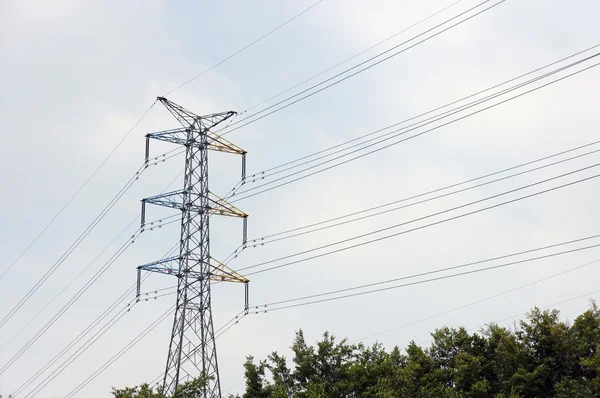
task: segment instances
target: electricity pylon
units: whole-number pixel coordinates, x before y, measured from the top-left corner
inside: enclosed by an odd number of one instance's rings
[[[181,381],[203,375],[209,380],[204,390],[203,398],[221,397],[221,392],[211,306],[211,281],[244,283],[245,287],[245,309],[248,309],[248,280],[210,256],[209,219],[212,214],[243,218],[243,244],[246,244],[247,218],[246,214],[209,191],[208,180],[208,150],[242,155],[242,182],[245,178],[245,151],[210,130],[234,115],[233,111],[202,116],[197,115],[163,97],[157,98],[180,123],[183,127],[146,135],[146,165],[149,161],[149,141],[154,139],[182,145],[186,148],[184,184],[183,190],[163,194],[143,199],[141,222],[143,229],[145,224],[146,203],[180,209],[182,213],[179,255],[138,267],[137,288],[139,299],[142,270],[176,276],[178,280],[175,313],[163,383],[163,393],[172,397]]]

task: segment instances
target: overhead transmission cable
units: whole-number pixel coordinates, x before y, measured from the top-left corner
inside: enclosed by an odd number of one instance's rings
[[[252,248],[266,245],[272,243],[340,226],[396,211],[454,195],[471,190],[527,174],[577,159],[600,152],[600,149],[598,149],[581,154],[540,166],[527,170],[512,174],[464,188],[406,204],[349,220],[337,222],[337,223],[308,230],[281,237],[280,236],[289,233],[290,230],[254,239],[248,239],[247,247]],[[349,214],[313,224],[311,226],[324,224],[336,220],[342,219],[390,206],[397,203],[406,201],[408,199],[401,199],[395,201],[358,211]],[[291,231],[295,231],[308,228],[305,226],[292,229]],[[416,196],[423,196],[423,193]]]
[[[325,74],[330,71],[356,58],[390,40],[423,23],[456,5],[464,1],[465,0],[458,0],[444,7],[415,23],[397,32],[359,52],[340,62],[284,90],[256,104],[251,106],[241,113],[241,115],[276,98],[310,81]]]
[[[460,25],[481,14],[505,2],[507,0],[500,0],[484,9],[473,14],[417,42],[367,66],[339,79],[303,96],[302,95],[339,77],[372,61],[426,34],[449,23],[450,22],[492,1],[493,0],[486,0],[481,3],[407,40],[387,50],[327,79],[274,104],[232,123],[227,131],[219,130],[221,137],[255,122],[286,108],[314,95],[323,91],[386,61],[453,28]],[[301,96],[293,101],[286,104],[285,103],[299,96]],[[271,111],[264,113],[269,110]]]
[[[575,253],[600,247],[600,243],[596,244],[574,249],[562,251],[522,260],[513,261],[497,265],[445,275],[396,285],[379,288],[361,292],[344,294],[344,295],[327,298],[318,299],[295,304],[291,304],[274,308],[269,308],[269,304],[265,304],[257,307],[267,307],[269,312],[309,305],[333,301],[386,291],[438,281],[468,275],[494,270],[507,267],[514,265],[550,258],[566,254]],[[300,300],[300,298],[281,301],[291,301]],[[328,293],[322,293],[314,296],[322,296]],[[308,299],[308,295],[301,299]],[[265,311],[257,311],[259,313]]]
[[[457,306],[441,312],[425,317],[391,328],[378,332],[369,335],[355,340],[352,342],[362,341],[401,329],[445,315],[488,301],[493,299],[540,283],[590,266],[599,263],[600,259],[599,259],[565,270],[525,284],[499,292],[471,302]]]
[[[104,165],[112,156],[138,125],[145,117],[157,102],[155,100],[152,104],[143,114],[127,133],[123,137],[119,142],[92,173],[84,182],[73,195],[69,198],[65,204],[42,229],[28,245],[17,257],[0,275],[0,279],[6,275],[30,249],[63,212],[79,194],[88,184]]]
[[[112,357],[64,397],[67,398],[71,398],[102,373],[115,362],[119,359],[128,351],[132,348],[167,318],[174,308],[172,307],[158,317],[155,321]],[[223,326],[215,332],[215,339],[221,336],[226,331]],[[232,321],[228,321],[224,326],[229,324]],[[183,363],[188,359],[182,359]],[[226,329],[229,330],[230,326]]]
[[[487,182],[482,183],[431,198],[424,199],[402,206],[389,210],[385,210],[374,214],[322,227],[319,226],[354,216],[385,208],[392,205],[401,203],[426,196],[470,183],[514,170],[547,160],[566,154],[600,144],[599,140],[529,161],[457,183],[452,184],[376,206],[298,227],[285,230],[280,232],[267,234],[261,237],[249,238],[246,243],[242,244],[235,249],[223,262],[227,265],[234,259],[244,250],[248,248],[261,247],[267,244],[323,230],[329,228],[364,219],[389,212],[416,205],[483,186],[549,167],[596,153],[600,150],[594,150],[521,172]],[[313,227],[318,227],[308,231],[298,232]]]
[[[600,173],[591,176],[539,191],[492,205],[447,218],[381,237],[376,238],[349,246],[274,266],[249,273],[244,274],[248,276],[273,270],[332,254],[341,252],[402,235],[455,220],[534,197],[588,181],[600,177]],[[600,166],[600,162],[593,165],[566,173],[507,191],[461,205],[450,208],[386,227],[334,242],[281,257],[238,269],[237,272],[255,268],[293,258],[301,255],[310,253],[332,247],[386,231],[398,228],[415,222],[424,220],[476,204],[480,203],[538,185]]]
[[[93,373],[65,396],[65,398],[71,398],[100,374],[104,371],[138,343],[159,325],[167,319],[175,307],[173,306],[168,309],[164,312],[129,343],[116,354]]]
[[[592,291],[573,297],[556,302],[540,308],[542,309],[546,309],[557,306],[579,299],[592,296],[592,295],[600,293],[600,289]],[[496,324],[498,323],[518,317],[527,315],[528,311],[518,314],[514,315],[500,319],[497,319],[491,322]],[[480,325],[474,329],[480,329],[490,324],[489,321],[488,323]],[[430,342],[433,340],[429,340],[422,342],[418,344],[425,344]],[[466,330],[472,329],[471,327]]]
[[[256,44],[285,26],[301,16],[311,10],[315,7],[323,2],[325,0],[320,0],[310,6],[294,16],[271,30],[257,39],[246,45],[220,61],[188,80],[171,90],[164,94],[165,97],[200,77],[239,54]]]
[[[152,165],[144,164],[134,174],[123,186],[120,190],[109,202],[88,226],[75,240],[71,245],[34,285],[0,321],[0,329],[4,326],[51,276],[64,262],[83,241],[118,202],[139,178],[144,171]],[[160,162],[155,162],[156,165],[162,162],[162,158]]]
[[[113,264],[117,261],[126,250],[129,247],[134,243],[136,238],[140,236],[144,231],[144,227],[140,226],[134,233],[104,264],[63,306],[32,338],[11,357],[11,359],[0,368],[0,375],[10,368],[52,325],[61,318],[64,314],[108,269]],[[178,221],[176,220],[159,225],[163,226]],[[174,180],[166,186],[165,191]]]
[[[109,266],[113,264],[135,240],[141,233],[141,229],[138,229],[129,240],[125,242],[109,260],[74,294],[67,302],[42,328],[0,368],[0,376],[8,369],[41,337],[80,297],[84,294],[109,267]]]
[[[347,151],[353,148],[359,148],[320,163],[283,176],[267,182],[233,193],[238,196],[275,183],[324,165],[365,150],[372,147],[439,121],[514,91],[541,80],[547,77],[584,62],[592,58],[588,58],[547,73],[547,74],[533,78],[527,81],[477,100],[460,106],[398,129],[377,136],[360,143],[351,146],[294,166],[279,170],[270,174],[251,180],[253,184],[259,179],[269,178],[278,173],[288,171],[297,167]],[[398,125],[396,123],[379,130],[380,132]]]
[[[387,144],[332,165],[326,167],[281,183],[269,188],[266,188],[257,192],[246,195],[229,202],[234,203],[284,186],[345,164],[407,141],[439,129],[488,110],[546,87],[589,70],[598,66],[600,63],[596,63],[576,71],[564,76],[562,76],[551,81],[485,107],[466,114],[423,131],[414,134],[405,138]],[[396,135],[391,136],[369,145],[371,147],[399,136],[423,126],[419,126],[407,131],[401,132]],[[308,170],[320,166],[316,165],[301,171],[293,173],[295,175]],[[339,158],[339,157],[328,161],[328,163]],[[433,122],[428,122],[425,124],[430,124]],[[595,54],[594,57],[598,56],[599,54]],[[275,182],[271,181],[269,184]],[[341,157],[349,155],[347,154]]]
[[[105,324],[102,328],[97,331],[81,346],[74,352],[32,390],[26,394],[24,398],[32,397],[38,394],[53,380],[83,354],[107,332],[117,323],[139,303],[145,301],[134,298]],[[17,393],[12,395],[16,397]]]
[[[100,335],[95,334],[78,348],[69,359],[65,361],[56,369],[51,374],[52,377],[44,386],[52,380],[82,354],[100,337],[114,326],[121,318],[121,312],[129,312],[131,301],[126,305],[124,304],[128,296],[132,295],[136,290],[136,283],[127,289],[100,315],[94,320],[72,340],[58,353],[24,383],[12,393],[15,397],[30,385],[61,358],[72,348],[84,338],[111,313],[117,308],[121,306],[123,308],[97,331]],[[166,252],[163,259],[171,256],[174,251],[179,247],[177,242],[173,247]],[[151,274],[149,273],[142,277],[142,281],[146,280]],[[72,360],[73,355],[78,355]],[[44,380],[37,388],[47,380]],[[56,373],[58,369],[61,369]]]
[[[580,243],[600,238],[600,234],[593,235],[534,248],[526,250],[489,258],[472,262],[469,262],[458,265],[421,272],[405,276],[390,278],[379,281],[336,290],[328,291],[324,293],[315,294],[289,299],[271,302],[258,307],[271,306],[285,304],[292,302],[300,301],[327,296],[384,285],[396,282],[408,280],[450,271],[454,271],[486,263],[537,252],[577,243]],[[543,255],[539,258],[546,258]]]
[[[110,247],[126,232],[127,232],[133,223],[138,220],[137,215],[110,243],[103,248],[101,252],[80,271],[65,287],[50,300],[31,318],[18,330],[9,338],[5,339],[4,343],[0,347],[0,351],[5,347],[13,340],[17,337],[20,336],[22,331],[33,321],[39,316],[46,311],[47,307],[65,292],[94,262],[103,255],[106,250]]]
[[[417,119],[477,96],[533,74],[592,50],[596,48],[600,47],[600,43],[560,59],[505,81],[443,105],[387,126],[374,131],[354,138],[313,153],[279,165],[271,167],[259,172],[249,173],[248,178],[250,181],[254,178],[261,180],[283,172],[288,171],[306,164],[312,163],[316,161],[364,144],[370,141],[361,142],[344,149],[338,150],[322,156],[322,154],[355,142],[374,135],[383,136],[379,134],[384,131]],[[540,79],[532,79],[527,83],[531,83]],[[464,104],[458,108],[461,108],[468,104]],[[309,160],[306,159],[314,158],[315,156],[319,157]],[[557,72],[563,70],[558,68]],[[573,63],[571,66],[577,65]]]
[[[320,225],[370,211],[375,210],[395,204],[418,198],[477,181],[510,171],[514,170],[547,160],[566,154],[586,148],[600,144],[600,140],[592,142],[538,158],[490,173],[459,182],[448,185],[425,192],[404,198],[381,205],[376,206],[363,210],[336,217],[283,231],[266,235],[259,238],[248,239],[248,242],[262,240],[298,231],[304,229]],[[565,161],[588,155],[596,152],[596,150],[581,155],[577,155],[573,157],[562,160]],[[558,163],[554,162],[546,166],[554,165]]]
[[[156,103],[156,99],[146,110],[142,115],[127,132],[117,144],[100,164],[69,199],[65,204],[42,229],[21,253],[17,257],[0,275],[0,279],[6,275],[29,250],[71,203],[87,185],[118,149],[147,115]],[[206,70],[169,91],[166,95],[170,94],[210,71],[244,51],[283,27],[318,5],[325,0],[320,0],[314,4],[252,42],[223,59]]]

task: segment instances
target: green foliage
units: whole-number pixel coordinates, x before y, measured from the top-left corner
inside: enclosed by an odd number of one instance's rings
[[[388,353],[379,343],[369,347],[362,344],[352,345],[327,333],[314,346],[307,344],[302,331],[297,332],[291,348],[293,355],[289,365],[286,358],[275,352],[256,364],[253,357],[249,357],[244,365],[246,372],[246,391],[242,398],[319,398],[328,397],[395,398],[399,397],[432,398],[516,398],[539,397],[583,398],[600,397],[600,311],[593,301],[589,310],[577,317],[572,326],[560,321],[558,311],[544,311],[534,308],[514,331],[491,324],[478,333],[469,334],[465,328],[441,328],[432,333],[433,340],[430,347],[422,348],[411,342],[403,353],[396,346]]]
[[[113,387],[111,392],[114,398],[167,398],[166,396],[151,387],[147,384],[142,384],[142,385],[134,388],[116,389]],[[184,383],[178,387],[172,398],[196,398],[202,396],[203,389],[207,385],[208,379],[206,376],[202,375],[197,378],[189,382]]]
[[[350,344],[327,333],[314,346],[307,343],[302,330],[297,332],[291,348],[293,356],[290,361],[275,351],[258,363],[251,355],[244,364],[246,388],[241,398],[440,398],[526,398],[533,397],[585,398],[600,397],[600,309],[592,302],[590,308],[575,319],[572,325],[562,322],[557,311],[542,311],[535,308],[512,330],[491,324],[477,333],[468,333],[466,329],[444,327],[433,332],[431,346],[424,348],[412,342],[402,351],[396,346],[388,352],[378,343],[371,346]],[[145,384],[138,387],[112,391],[114,398],[166,398]],[[173,398],[196,398],[201,396],[207,381],[206,377],[201,377],[180,387]]]

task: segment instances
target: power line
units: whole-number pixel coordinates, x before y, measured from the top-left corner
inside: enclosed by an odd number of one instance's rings
[[[468,275],[488,271],[533,261],[554,257],[561,255],[573,253],[600,247],[600,244],[596,244],[584,247],[550,254],[536,257],[530,259],[520,260],[474,270],[466,271],[438,277],[386,287],[357,293],[353,293],[335,297],[311,301],[303,303],[289,305],[268,310],[268,312],[299,307],[302,306],[326,302],[354,297],[385,291],[437,281],[454,278],[460,276]]]
[[[315,7],[325,0],[320,0],[315,3],[298,14],[294,16],[270,31],[233,53],[217,63],[202,72],[176,87],[170,91],[163,95],[165,97],[198,78],[219,66],[220,65],[244,51],[272,34],[301,16]]]
[[[70,198],[66,203],[53,217],[28,245],[6,269],[0,275],[0,279],[6,275],[29,250],[46,231],[62,213],[79,194],[88,184],[104,165],[112,156],[133,131],[146,116],[152,108],[156,102],[155,100],[152,104],[144,113],[107,156]]]
[[[488,296],[447,310],[404,324],[354,340],[353,342],[362,341],[410,326],[460,310],[513,292],[555,278],[584,268],[600,262],[600,260],[595,260],[573,268],[568,269],[534,281]]]
[[[160,324],[169,317],[175,306],[173,306],[163,313],[139,334],[129,343],[110,359],[106,362],[86,379],[66,395],[65,398],[71,398],[111,365],[133,347]]]
[[[266,235],[260,238],[248,239],[248,241],[257,241],[290,233],[338,220],[370,211],[375,210],[395,204],[418,198],[473,182],[530,165],[562,155],[599,144],[600,140],[589,143],[563,151],[549,155],[530,161],[506,168],[477,177],[466,180],[461,182],[448,185],[425,192],[407,197],[381,205],[376,206],[363,210],[317,222],[279,232]],[[582,155],[584,156],[592,152]]]
[[[269,240],[269,238],[279,236],[287,232],[272,234],[265,237],[254,239],[249,239],[248,242],[254,242],[258,241],[258,243],[248,245],[248,247],[257,247],[284,240],[324,230],[362,220],[425,203],[450,196],[484,186],[509,179],[560,164],[586,156],[600,152],[600,149],[599,149],[564,159],[517,173],[450,192],[389,209],[363,216],[350,220],[340,222],[333,224],[286,236]],[[381,205],[334,218],[337,220],[368,212],[402,202],[408,199],[401,199]],[[331,220],[322,221],[314,224],[320,225],[332,221]],[[306,226],[292,229],[294,231],[307,228]],[[427,194],[419,194],[418,196],[422,196]]]
[[[595,294],[600,293],[600,289],[583,294],[551,304],[544,307],[543,308],[545,309],[559,305],[585,297]],[[528,313],[526,312],[520,314],[500,319],[494,322],[500,322],[520,316],[526,315]],[[480,327],[484,326],[486,325],[482,325]]]
[[[258,115],[268,110],[276,107],[315,88],[324,84],[383,55],[450,22],[491,1],[492,0],[486,0],[481,3],[423,32],[404,42],[389,49],[338,74],[274,104],[237,121],[232,123],[230,127],[238,124],[255,116],[257,117],[239,126],[232,128],[221,134],[223,136],[255,122],[297,103],[340,83],[354,76],[386,61],[412,48],[437,36],[505,2],[507,0],[501,0],[494,4],[438,32],[420,41],[390,55],[351,74],[329,84],[321,88],[258,117]]]
[[[600,289],[596,290],[590,292],[557,302],[547,305],[541,309],[546,309],[579,299],[584,297],[588,297],[595,294],[600,293]],[[528,312],[524,312],[519,314],[504,318],[493,321],[492,323],[496,323],[501,322],[518,317],[522,316],[527,315]],[[423,344],[431,342],[433,340],[427,340],[418,344]],[[474,329],[480,329],[488,324],[483,324]]]
[[[144,228],[140,227],[136,231],[113,255],[84,285],[77,293],[69,299],[69,300],[37,333],[22,347],[18,351],[0,370],[0,375],[2,374],[11,366],[64,314],[101,276],[126,250],[130,246],[134,243],[136,238],[140,236],[144,232]],[[160,225],[166,225],[175,221],[171,221]],[[172,182],[165,186],[165,191]]]
[[[391,283],[435,274],[450,271],[461,269],[485,263],[536,252],[558,247],[600,238],[600,234],[594,235],[567,241],[526,250],[476,261],[462,264],[404,276],[395,278],[389,278],[381,281],[330,291],[323,293],[316,294],[268,303],[258,307],[263,307],[283,304],[298,301],[303,301],[308,299],[320,297],[373,287]]]
[[[425,18],[403,29],[367,48],[338,63],[313,76],[282,91],[246,109],[242,114],[247,112],[276,98],[330,71],[354,59],[376,47],[419,25],[460,3],[465,0],[458,0],[446,6]]]
[[[393,142],[346,160],[327,167],[276,185],[231,201],[229,203],[234,203],[272,190],[309,177],[361,158],[407,141],[470,117],[526,95],[548,86],[586,71],[592,68],[597,67],[600,63],[597,63],[539,86],[501,101],[477,110],[413,135],[397,141]],[[372,146],[396,137],[396,136],[405,134],[409,131],[405,131],[393,136],[389,137],[368,146]],[[317,167],[312,165],[311,169]],[[299,174],[297,172],[293,174]],[[430,124],[431,122],[426,123]]]
[[[69,256],[89,234],[133,184],[136,180],[139,173],[144,171],[142,167],[129,180],[96,217],[92,222],[76,239],[71,245],[39,280],[35,284],[25,295],[9,312],[0,322],[0,329],[4,326],[19,310],[29,299],[47,280]]]
[[[100,164],[69,199],[66,203],[53,217],[28,245],[6,269],[0,275],[0,279],[17,264],[17,263],[39,239],[62,213],[87,185],[124,142],[147,115],[154,106],[157,100],[155,100],[123,137]],[[201,73],[197,75],[168,92],[165,96],[177,90],[237,55],[291,22],[318,5],[325,0],[320,0],[308,8],[267,33],[224,59]]]
[[[140,228],[127,242],[125,242],[117,251],[75,294],[29,341],[0,368],[0,376],[9,368],[61,317],[97,280],[125,251],[130,246],[134,243],[136,238],[140,236],[142,232]]]
[[[101,252],[80,271],[78,275],[73,278],[64,288],[49,301],[31,318],[16,332],[9,338],[5,340],[2,346],[0,346],[0,351],[11,342],[15,338],[21,335],[21,332],[34,320],[45,311],[47,307],[65,292],[92,264],[111,246],[125,233],[134,222],[138,220],[137,215],[109,244],[104,247]]]
[[[13,340],[17,337],[21,336],[21,332],[43,313],[44,313],[47,308],[71,286],[76,280],[80,278],[87,269],[111,246],[120,238],[135,221],[139,220],[139,215],[132,219],[132,220],[122,232],[116,237],[91,261],[58,293],[50,300],[31,318],[17,331],[0,346],[0,351],[5,347]],[[164,221],[178,216],[174,215],[175,216],[169,216],[148,224],[156,223],[159,229],[161,227],[173,223],[173,220],[165,223]]]
[[[111,365],[115,362],[153,330],[166,319],[174,307],[172,307],[164,313],[142,332],[137,336],[116,354],[112,357],[75,388],[64,397],[66,398],[71,398],[107,369]],[[230,326],[225,329],[224,326],[229,324],[231,320],[215,332],[217,334],[215,339],[222,335],[232,327]],[[241,313],[232,318],[236,319]],[[158,377],[162,377],[163,373]],[[153,379],[157,380],[158,378]]]
[[[289,262],[276,266],[259,270],[245,275],[248,276],[280,268],[332,254],[359,247],[391,238],[451,221],[509,204],[567,187],[600,177],[600,173],[592,176],[584,178],[530,194],[493,205],[423,225],[399,232],[331,251],[302,259]],[[599,166],[600,164],[595,165],[544,180],[482,199],[417,218],[401,223],[335,242],[299,252],[272,260],[256,264],[248,267],[242,268],[236,271],[254,268],[287,259],[344,243],[405,225],[449,212],[468,206],[495,198],[540,184],[588,169]]]
[[[30,391],[25,396],[25,398],[32,397],[37,394],[59,374],[80,356],[96,341],[109,330],[129,312],[137,303],[135,300],[131,300],[129,304],[116,314],[99,330],[83,345],[69,357],[64,361],[51,373]],[[27,383],[20,387],[13,394],[15,397],[27,387],[30,383]],[[84,348],[86,344],[90,343],[91,342],[86,348]]]
[[[118,298],[100,315],[93,321],[59,352],[14,392],[15,396],[35,381],[39,376],[53,365],[59,359],[63,356],[80,341],[95,327],[107,317],[111,312],[124,303],[127,297],[135,292],[136,288],[135,283],[129,288]],[[102,332],[98,338],[109,330],[117,321],[112,322],[118,314],[101,327],[98,332]],[[74,353],[75,354],[83,350],[78,356],[82,354],[91,346],[91,342],[94,338],[95,334]],[[169,257],[177,248],[179,244],[176,244],[164,254],[163,258]],[[147,274],[143,277],[142,281],[146,280],[151,274]],[[63,368],[58,374],[54,375],[50,381],[54,379],[59,374],[65,369]],[[128,311],[130,302],[125,308]],[[67,362],[66,360],[63,364]]]
[[[379,138],[384,137],[394,132],[390,132],[382,135],[378,134],[382,132],[438,111],[497,88],[562,62],[566,60],[590,51],[600,46],[600,44],[596,45],[535,69],[531,71],[485,89],[446,104],[395,123],[366,134],[361,135],[352,139],[316,152],[276,166],[251,174],[248,178],[254,178],[258,176],[257,180],[267,178],[280,173],[291,170],[306,164],[312,163],[318,160],[326,158],[377,139],[375,138],[355,144],[350,146],[310,160],[306,160],[310,158],[357,141],[377,134]],[[540,77],[529,80],[512,87],[519,88],[548,76],[546,73]],[[495,95],[489,95],[476,101],[462,105],[452,110],[463,109],[467,106],[486,99],[491,99]],[[432,117],[422,120],[418,124],[430,120],[437,116]],[[496,94],[504,94],[510,89],[505,89]],[[445,111],[436,117],[443,115],[451,111]],[[414,126],[414,124],[402,128],[405,129]],[[565,69],[560,68],[554,71],[558,72]],[[567,66],[568,67],[576,65],[575,63]],[[305,161],[298,164],[295,163],[305,160]]]
[[[108,213],[118,202],[138,179],[147,168],[152,165],[147,164],[143,164],[132,176],[102,210],[90,224],[75,240],[71,245],[34,285],[25,295],[4,317],[0,322],[0,329],[4,326],[51,276],[64,262],[85,239]],[[178,153],[168,157],[170,158],[178,155]],[[161,163],[157,161],[153,165]]]

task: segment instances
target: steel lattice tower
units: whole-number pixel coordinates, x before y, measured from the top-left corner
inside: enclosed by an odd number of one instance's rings
[[[149,162],[149,141],[154,139],[182,145],[186,147],[184,185],[182,190],[142,199],[142,229],[145,224],[146,203],[181,209],[182,214],[179,255],[138,267],[138,298],[140,293],[141,271],[149,271],[176,276],[178,280],[176,306],[163,384],[163,393],[170,397],[174,394],[180,383],[201,375],[208,377],[208,384],[202,397],[221,397],[221,392],[211,306],[211,281],[241,282],[245,284],[246,292],[245,310],[248,308],[248,280],[211,257],[210,248],[209,219],[212,214],[243,218],[243,241],[245,245],[247,215],[208,190],[208,150],[238,154],[242,156],[242,181],[245,177],[245,151],[210,130],[235,114],[235,111],[199,116],[161,96],[157,98],[180,123],[182,128],[146,134],[146,164]]]

